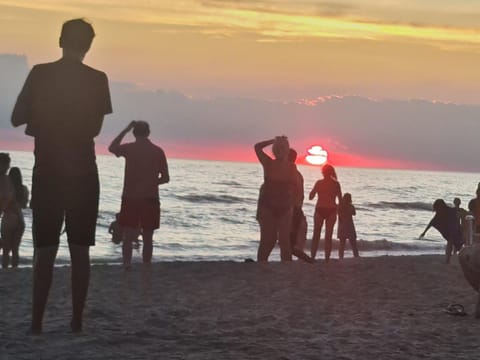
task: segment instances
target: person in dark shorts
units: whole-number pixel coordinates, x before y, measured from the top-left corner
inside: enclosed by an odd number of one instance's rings
[[[164,151],[149,140],[150,131],[149,124],[144,121],[133,121],[112,141],[108,150],[118,157],[125,156],[125,173],[119,224],[124,228],[122,248],[123,263],[126,270],[130,269],[132,257],[132,245],[137,238],[139,228],[142,234],[143,246],[142,252],[143,264],[151,263],[153,248],[153,232],[160,227],[160,207],[158,186],[166,183],[170,180],[167,161]],[[136,142],[121,144],[126,134],[132,130]]]
[[[105,115],[112,112],[108,81],[107,76],[102,72],[83,64],[84,57],[89,50],[95,34],[92,26],[82,19],[72,19],[63,24],[59,41],[63,55],[61,59],[50,63],[35,65],[30,72],[16,102],[11,120],[14,127],[26,124],[25,134],[34,137],[35,147],[35,160],[32,183],[32,227],[34,247],[32,334],[41,333],[44,312],[52,279],[54,265],[62,226],[64,221],[71,255],[72,313],[71,326],[73,332],[81,332],[83,312],[89,285],[90,269],[89,247],[94,245],[99,196],[99,181],[95,154],[94,139],[100,132]]]

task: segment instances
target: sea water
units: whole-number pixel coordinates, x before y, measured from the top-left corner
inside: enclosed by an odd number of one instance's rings
[[[255,218],[259,186],[263,181],[262,166],[258,163],[250,163],[169,159],[170,183],[160,186],[161,214],[161,228],[154,233],[154,261],[216,261],[220,260],[243,261],[247,258],[255,258],[259,240],[259,227]],[[455,197],[461,198],[463,208],[467,207],[468,201],[474,197],[480,175],[476,173],[463,173],[338,167],[337,173],[343,192],[351,192],[357,214],[354,219],[357,230],[360,256],[438,254],[444,252],[446,241],[432,228],[422,240],[417,239],[433,215],[432,204],[435,199],[442,198],[450,205]],[[124,159],[112,156],[102,155],[97,157],[101,186],[101,192],[96,235],[96,246],[91,249],[92,263],[121,263],[121,245],[113,244],[107,229],[120,208],[124,166]],[[312,166],[297,166],[305,179],[305,198],[304,209],[308,223],[307,248],[312,234],[315,202],[308,200],[308,194],[314,184],[321,176],[320,168]],[[26,228],[21,245],[20,252],[22,266],[31,266],[33,253],[31,227],[31,209],[24,209]],[[30,188],[33,159],[31,152],[10,152],[13,166],[18,166],[22,172],[25,184]],[[62,235],[56,264],[69,263],[69,255],[66,237]],[[271,260],[279,260],[278,246],[271,255]],[[138,253],[134,253],[134,261],[141,261],[141,248]],[[347,243],[346,257],[352,256]],[[318,258],[324,256],[320,248]],[[333,258],[337,257],[334,249]]]

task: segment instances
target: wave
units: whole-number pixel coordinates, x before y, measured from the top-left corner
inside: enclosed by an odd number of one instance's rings
[[[229,204],[240,203],[244,203],[249,200],[244,198],[228,195],[218,195],[208,194],[204,195],[190,194],[188,195],[175,195],[173,196],[179,200],[186,201],[196,203],[224,203]]]
[[[438,251],[444,249],[444,242],[418,240],[416,243],[402,243],[391,241],[385,239],[371,240],[365,240],[359,239],[357,242],[357,246],[360,252],[391,251],[413,252],[422,251]],[[337,250],[339,245],[339,241],[334,239],[332,242],[332,249]],[[324,248],[324,241],[325,240],[321,239],[319,245],[319,249]],[[350,249],[350,245],[347,240],[346,249]],[[308,244],[311,241],[307,241]]]
[[[371,209],[392,209],[407,210],[428,211],[432,211],[432,202],[425,203],[427,202],[396,202],[382,201],[377,203],[372,203],[362,204],[361,207],[366,210]]]

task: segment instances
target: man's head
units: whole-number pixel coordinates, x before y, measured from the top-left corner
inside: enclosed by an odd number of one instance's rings
[[[137,138],[146,138],[150,135],[150,131],[149,124],[145,121],[140,121],[135,121],[135,124],[133,128],[133,135]]]
[[[280,160],[285,159],[288,155],[289,150],[290,148],[288,140],[286,136],[276,136],[274,140],[272,147],[272,151],[275,158]]]
[[[10,161],[11,163],[10,157],[8,153],[0,153],[0,175],[6,175],[7,172],[10,166]]]
[[[290,148],[288,155],[288,160],[293,163],[295,163],[295,162],[297,158],[297,153],[294,149]]]
[[[72,19],[64,23],[62,27],[60,39],[59,41],[60,47],[67,51],[83,54],[87,53],[90,48],[92,42],[95,35],[92,25],[82,19]]]
[[[456,206],[454,207],[459,207],[461,203],[461,201],[457,196],[455,199],[454,197],[453,204]]]

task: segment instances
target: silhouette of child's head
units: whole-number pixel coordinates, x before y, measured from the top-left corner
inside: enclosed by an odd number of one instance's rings
[[[276,159],[285,159],[288,155],[290,148],[288,140],[286,136],[276,136],[272,147],[272,151]]]
[[[14,184],[18,184],[20,185],[23,183],[22,176],[20,169],[17,167],[12,167],[10,170],[8,175]]]
[[[288,156],[288,160],[293,163],[295,163],[295,162],[297,158],[297,152],[293,149],[291,148],[289,151]]]
[[[328,164],[325,164],[322,168],[322,174],[324,177],[325,178],[337,179],[336,171],[335,170],[333,166]]]
[[[90,48],[92,42],[95,35],[92,25],[82,19],[74,19],[65,22],[62,27],[60,39],[60,47],[66,49],[76,51],[82,53],[86,53]]]
[[[9,167],[10,167],[10,161],[11,163],[10,157],[8,153],[0,153],[0,175],[6,175],[7,172]]]
[[[461,200],[457,197],[458,198],[454,198],[453,202],[455,206],[460,206],[461,202]]]
[[[352,197],[350,193],[345,193],[343,196],[342,203],[345,204],[351,204],[352,202]]]
[[[136,137],[148,137],[150,133],[150,131],[149,124],[145,121],[140,121],[135,121],[135,123],[133,129],[133,135]]]

